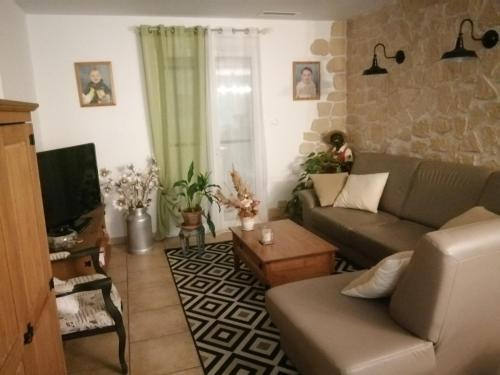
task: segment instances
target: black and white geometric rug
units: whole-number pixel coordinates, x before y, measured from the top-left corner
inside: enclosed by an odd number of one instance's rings
[[[205,252],[200,257],[195,249],[189,249],[185,258],[181,249],[166,250],[167,255],[177,288],[204,370],[207,375],[258,375],[299,374],[281,349],[279,339],[279,332],[272,322],[265,308],[265,288],[250,272],[243,264],[239,271],[235,271],[233,266],[232,241],[205,245]],[[345,259],[336,257],[336,273],[347,272],[356,270]]]

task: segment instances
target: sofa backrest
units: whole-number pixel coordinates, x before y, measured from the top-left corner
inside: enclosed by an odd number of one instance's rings
[[[412,177],[422,159],[385,154],[375,153],[356,153],[354,162],[351,173],[356,174],[365,174],[389,172],[389,176],[382,196],[380,201],[379,208],[394,215],[399,216],[401,213],[405,199],[410,189]]]
[[[411,186],[402,210],[400,217],[432,227],[438,228],[452,218],[477,205],[491,172],[488,168],[436,161],[422,161],[413,176]]]
[[[496,171],[491,174],[484,188],[479,201],[479,205],[484,207],[493,212],[500,214],[500,171]]]
[[[492,369],[500,364],[500,271],[500,218],[428,233],[419,242],[408,267],[398,284],[390,301],[390,315],[401,326],[424,340],[432,341],[435,345],[437,364],[441,369],[440,373],[466,373],[462,370],[469,368],[469,373],[493,373]]]

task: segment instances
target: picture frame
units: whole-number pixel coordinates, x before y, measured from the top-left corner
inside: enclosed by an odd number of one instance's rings
[[[294,61],[292,66],[293,98],[294,101],[309,100],[319,100],[321,95],[321,82],[320,61]]]
[[[81,107],[87,107],[110,106],[116,105],[115,92],[113,79],[112,66],[111,61],[92,61],[90,62],[75,62],[74,65],[77,84],[79,102]]]

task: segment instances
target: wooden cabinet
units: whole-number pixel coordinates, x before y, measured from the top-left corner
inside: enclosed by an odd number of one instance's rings
[[[0,375],[15,374],[65,374],[64,358],[54,295],[50,286],[52,275],[50,265],[43,210],[31,121],[31,113],[38,105],[32,104],[0,100]]]

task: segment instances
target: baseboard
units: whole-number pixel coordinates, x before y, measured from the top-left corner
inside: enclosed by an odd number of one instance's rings
[[[121,237],[118,237],[110,238],[110,241],[109,241],[111,245],[122,245],[127,243],[127,237],[125,236]]]

